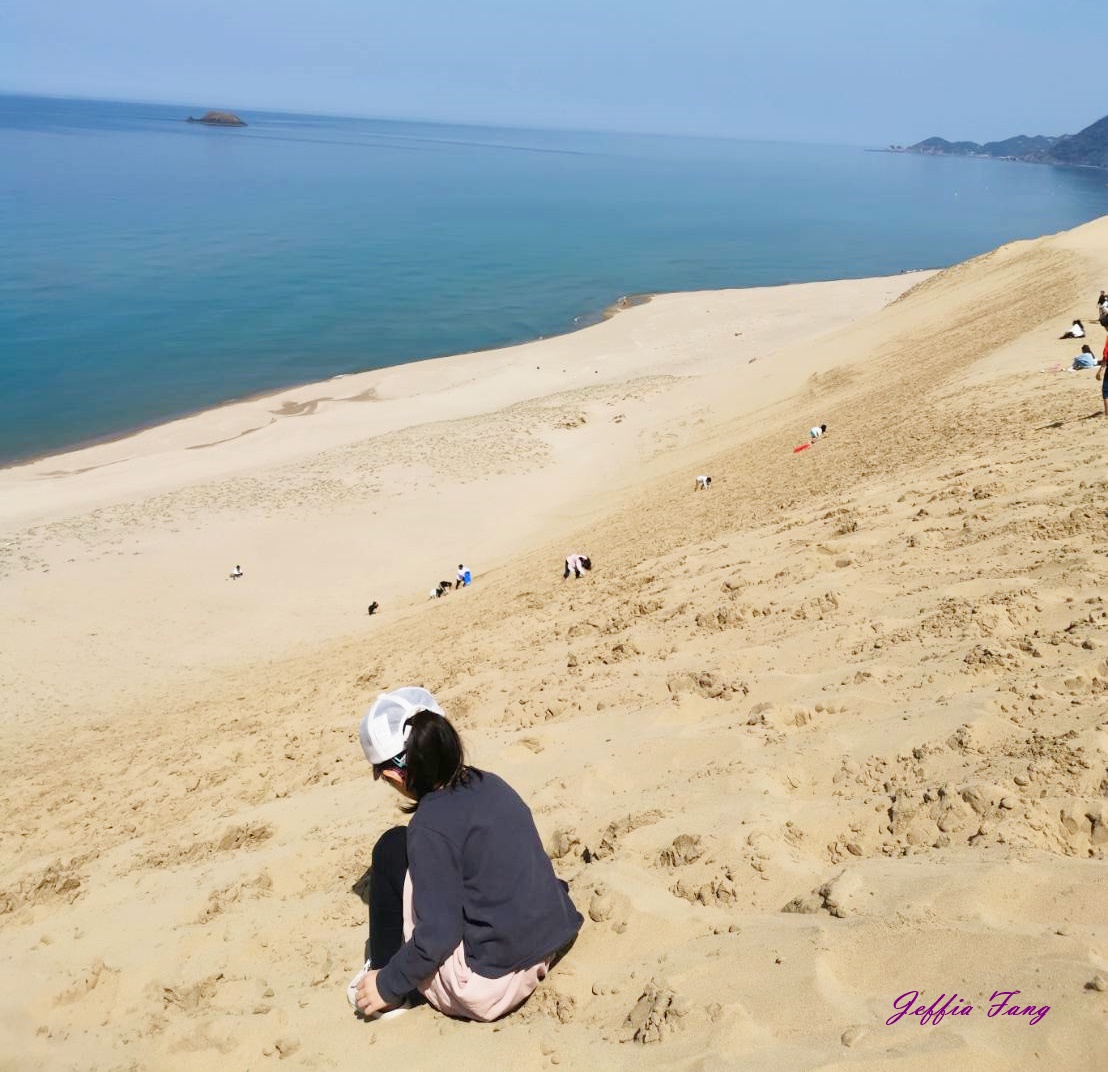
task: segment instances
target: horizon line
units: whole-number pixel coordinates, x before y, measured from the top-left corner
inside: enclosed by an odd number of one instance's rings
[[[772,137],[732,134],[713,134],[656,130],[626,130],[604,127],[579,127],[535,124],[530,126],[498,121],[471,119],[448,119],[440,117],[336,113],[243,105],[240,110],[265,115],[288,115],[312,118],[349,119],[396,123],[418,123],[506,130],[528,130],[555,133],[582,134],[598,134],[666,138],[684,138],[707,141],[782,143],[800,145],[822,145],[855,148],[869,148],[878,144],[867,142],[814,141],[806,139],[795,140],[784,137]],[[178,100],[137,99],[120,97],[86,96],[67,93],[48,93],[0,88],[0,97],[22,97],[34,99],[95,102],[114,104],[149,105],[187,109],[193,107],[227,111],[238,114],[235,109],[225,107],[209,108],[203,105],[190,105]],[[880,147],[884,148],[893,143],[883,142]]]

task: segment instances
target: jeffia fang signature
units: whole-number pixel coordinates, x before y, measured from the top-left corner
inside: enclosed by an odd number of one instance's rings
[[[975,1007],[954,993],[948,998],[944,992],[929,1005],[918,1003],[921,991],[908,991],[894,1000],[893,1006],[897,1011],[885,1021],[888,1026],[894,1024],[906,1016],[918,1017],[920,1025],[937,1025],[946,1015],[967,1016],[973,1013]],[[1027,1017],[1030,1024],[1037,1024],[1050,1010],[1050,1006],[1021,1005],[1014,1001],[1021,991],[996,991],[991,995],[987,1017],[1004,1016]]]

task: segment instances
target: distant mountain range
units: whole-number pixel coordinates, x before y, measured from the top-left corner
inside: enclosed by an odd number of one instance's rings
[[[1040,163],[1108,168],[1108,115],[1073,135],[1052,136],[1040,135],[1032,136],[1020,135],[1003,140],[980,144],[968,141],[951,142],[940,137],[932,137],[910,146],[891,145],[888,151],[918,153],[932,155],[975,156]]]

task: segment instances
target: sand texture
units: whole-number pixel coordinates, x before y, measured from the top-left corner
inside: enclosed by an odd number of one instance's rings
[[[527,1068],[758,1070],[1104,1069],[1108,1048],[1108,429],[1092,373],[1046,373],[1080,348],[1056,338],[1108,280],[1108,218],[1060,235],[1014,244],[940,273],[770,289],[659,296],[572,336],[357,376],[245,401],[115,442],[0,472],[0,682],[3,692],[0,1069]],[[503,774],[524,796],[586,922],[576,947],[526,1006],[497,1025],[455,1023],[422,1008],[376,1026],[354,1019],[343,992],[366,942],[365,874],[374,838],[400,815],[359,752],[356,720],[379,690],[404,684],[429,686],[462,729],[475,763]],[[972,1014],[888,1025],[896,998],[915,990],[926,1005],[943,993]],[[427,590],[463,561],[476,573],[473,587],[430,601]],[[1050,1008],[1039,1018],[987,1014],[993,992],[1018,990],[1016,1007]],[[591,553],[594,572],[562,582],[564,554]],[[794,454],[821,421],[829,435]]]

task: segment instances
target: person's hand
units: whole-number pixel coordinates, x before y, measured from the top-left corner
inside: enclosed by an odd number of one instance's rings
[[[356,1005],[367,1016],[381,1011],[388,1007],[386,1002],[382,999],[377,987],[376,981],[379,971],[371,970],[363,978],[356,991]]]

